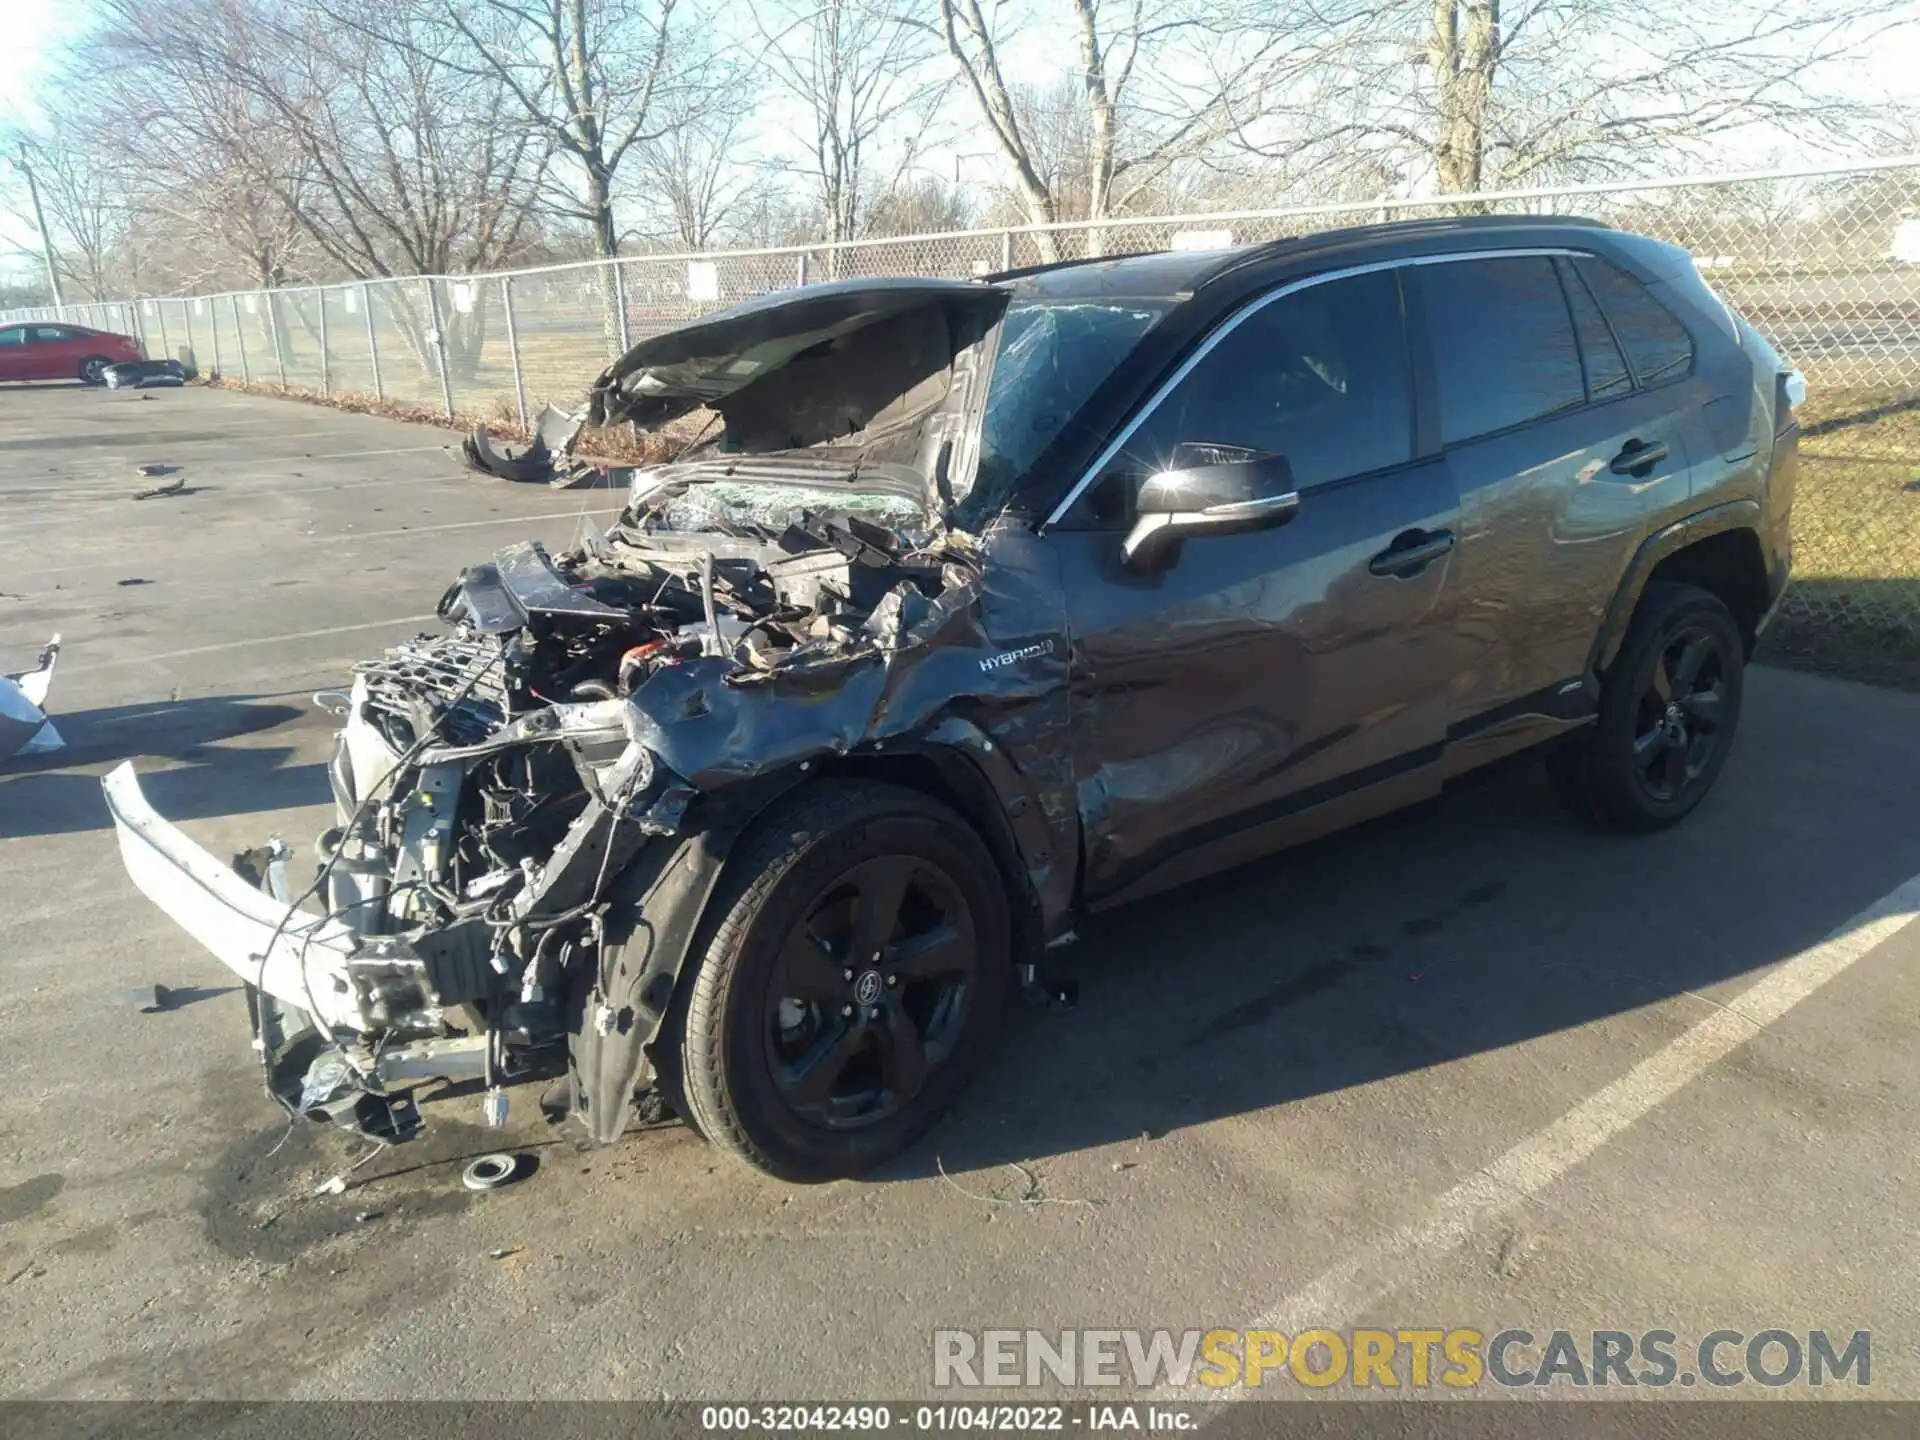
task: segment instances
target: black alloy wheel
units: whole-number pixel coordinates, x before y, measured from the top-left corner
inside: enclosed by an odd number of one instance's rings
[[[1670,636],[1657,658],[1638,702],[1633,745],[1634,772],[1652,799],[1661,804],[1673,804],[1708,774],[1722,738],[1721,727],[1725,715],[1728,660],[1720,633],[1706,623],[1693,622]]]
[[[1660,583],[1647,586],[1620,649],[1603,680],[1596,720],[1557,743],[1548,755],[1549,772],[1561,797],[1578,815],[1608,828],[1643,834],[1675,823],[1692,811],[1711,789],[1731,750],[1742,702],[1747,641],[1724,602],[1711,592],[1689,585]]]
[[[776,1086],[795,1113],[829,1128],[872,1125],[894,1114],[920,1094],[931,1071],[950,1060],[982,963],[969,910],[950,878],[912,857],[895,855],[862,861],[828,887],[788,939],[775,970],[772,1002],[767,1008],[766,1051]]]
[[[977,831],[950,808],[917,791],[879,782],[835,779],[811,783],[784,799],[736,845],[708,911],[710,930],[691,978],[682,975],[683,1012],[662,1053],[663,1071],[691,1121],[710,1142],[763,1172],[793,1180],[822,1180],[860,1173],[898,1154],[932,1126],[951,1104],[990,1041],[1012,983],[1012,912],[1006,881]]]

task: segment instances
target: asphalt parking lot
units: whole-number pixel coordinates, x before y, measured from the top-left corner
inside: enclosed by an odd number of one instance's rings
[[[0,1394],[18,1397],[896,1398],[929,1394],[934,1329],[1432,1327],[1873,1333],[1871,1396],[1920,1399],[1916,1054],[1920,1009],[1920,906],[1920,697],[1765,668],[1753,672],[1741,739],[1714,797],[1680,830],[1637,841],[1591,834],[1562,815],[1533,765],[1475,779],[1437,804],[1154,903],[1085,932],[1071,959],[1083,989],[1073,1012],[1011,1011],[1000,1051],[955,1116],[883,1176],[813,1188],[784,1187],[724,1164],[678,1127],[583,1152],[518,1096],[507,1138],[539,1161],[531,1177],[491,1195],[464,1191],[452,1160],[501,1146],[470,1099],[430,1107],[428,1138],[370,1162],[343,1196],[312,1193],[360,1152],[337,1136],[286,1129],[259,1087],[232,978],[135,892],[122,871],[96,778],[133,758],[156,806],[219,854],[281,830],[301,844],[325,823],[327,717],[307,697],[425,619],[459,565],[528,534],[564,544],[584,509],[605,521],[619,495],[513,486],[464,474],[448,432],[223,391],[103,392],[0,386],[0,666],[24,667],[53,630],[67,642],[50,703],[70,750],[0,768]],[[135,503],[141,461],[181,466],[183,493]],[[156,983],[181,991],[178,1007],[152,1015],[112,1003],[116,991]]]

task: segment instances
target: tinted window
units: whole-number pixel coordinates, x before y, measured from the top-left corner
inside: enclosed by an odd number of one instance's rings
[[[0,346],[18,346],[23,344],[25,340],[25,331],[23,327],[16,327],[8,329],[0,329]]]
[[[1453,443],[1541,418],[1586,403],[1585,387],[1570,313],[1549,256],[1519,257],[1446,263],[1425,267],[1421,275],[1436,360],[1443,442]]]
[[[1224,336],[1130,438],[1119,468],[1137,476],[1170,467],[1176,445],[1281,454],[1289,460],[1295,483],[1303,488],[1405,462],[1412,458],[1412,400],[1398,282],[1390,271],[1313,285],[1265,305]]]
[[[1586,376],[1588,399],[1599,400],[1626,393],[1631,389],[1631,379],[1616,341],[1585,283],[1569,264],[1561,260],[1558,269],[1573,316]]]
[[[1691,338],[1681,323],[1654,298],[1641,283],[1607,261],[1581,256],[1576,263],[1612,324],[1640,385],[1651,386],[1682,377],[1691,369],[1693,350]]]
[[[71,331],[62,327],[52,326],[39,326],[34,328],[33,335],[34,340],[40,342],[61,342],[74,338]]]

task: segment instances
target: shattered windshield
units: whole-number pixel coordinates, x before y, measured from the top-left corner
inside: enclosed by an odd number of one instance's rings
[[[691,532],[755,526],[777,533],[797,524],[810,511],[848,512],[896,530],[921,532],[927,520],[920,503],[892,494],[824,487],[808,487],[790,483],[759,485],[719,481],[695,485],[677,493],[669,491],[652,503],[655,514],[669,531]]]
[[[967,523],[976,525],[1003,505],[1012,489],[1085,401],[1169,307],[1167,299],[1096,298],[1018,300],[1009,307],[1001,329],[1000,347],[988,391],[977,476],[963,507]]]

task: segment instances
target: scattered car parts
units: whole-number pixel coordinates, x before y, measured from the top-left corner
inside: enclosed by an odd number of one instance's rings
[[[547,483],[553,476],[553,456],[543,440],[536,436],[530,445],[516,455],[503,449],[495,449],[490,434],[483,425],[474,429],[463,444],[463,452],[469,469],[519,483]]]
[[[604,471],[599,467],[572,457],[572,448],[584,424],[584,416],[548,404],[537,418],[532,441],[517,455],[497,448],[485,426],[476,427],[461,447],[470,470],[519,483],[544,483],[553,488],[576,488],[602,478]]]
[[[520,1166],[519,1157],[505,1152],[479,1156],[462,1170],[462,1184],[469,1190],[482,1192],[496,1189],[508,1184],[518,1177]]]
[[[44,709],[61,647],[61,638],[57,633],[41,651],[34,669],[0,677],[0,760],[23,754],[41,754],[61,749],[65,743]]]
[[[135,389],[153,386],[177,387],[185,384],[188,377],[185,367],[176,359],[130,361],[109,365],[101,371],[101,377],[108,389]]]

